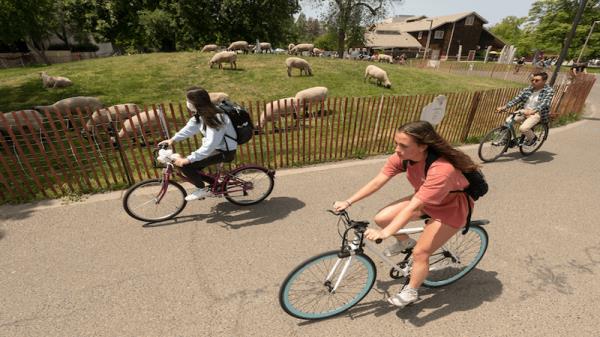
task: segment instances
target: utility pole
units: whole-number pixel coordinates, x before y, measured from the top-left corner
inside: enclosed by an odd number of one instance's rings
[[[592,34],[594,29],[594,26],[598,23],[600,23],[600,21],[594,21],[592,25],[589,33],[587,37],[579,55],[577,59],[577,63],[579,63],[582,55]]]
[[[574,35],[575,35],[576,29],[579,23],[586,5],[587,0],[580,0],[579,7],[574,19],[573,24],[571,30],[567,36],[562,50],[560,54],[559,58],[556,63],[556,66],[549,83],[550,86],[553,86],[555,82],[561,66],[566,57],[569,48]]]

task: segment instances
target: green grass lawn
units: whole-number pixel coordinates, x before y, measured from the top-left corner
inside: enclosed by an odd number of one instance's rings
[[[481,77],[470,77],[386,64],[376,64],[388,72],[392,85],[390,90],[363,81],[365,67],[371,63],[360,61],[317,58],[305,58],[312,64],[314,77],[298,77],[298,70],[294,70],[292,79],[287,77],[285,62],[287,55],[238,55],[238,70],[229,70],[226,64],[224,70],[209,69],[208,61],[213,54],[202,54],[196,52],[158,53],[104,58],[44,66],[4,69],[0,70],[0,112],[29,108],[36,105],[47,105],[64,98],[75,96],[97,96],[107,105],[122,103],[152,104],[183,101],[185,89],[194,85],[201,86],[212,92],[227,92],[235,102],[268,101],[280,98],[294,96],[297,91],[314,86],[328,86],[330,96],[345,97],[356,97],[390,95],[432,94],[480,90],[493,88],[522,86],[522,84]],[[44,89],[38,74],[46,70],[49,74],[69,77],[76,84],[66,89]]]

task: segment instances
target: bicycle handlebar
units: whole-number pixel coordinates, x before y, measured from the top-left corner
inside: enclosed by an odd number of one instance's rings
[[[345,224],[350,228],[354,229],[362,234],[368,226],[369,222],[365,221],[355,221],[351,219],[350,218],[347,211],[343,210],[339,212],[335,212],[334,210],[328,209],[327,211],[334,215],[338,216],[343,218]],[[380,239],[376,239],[374,243],[379,244],[384,240]]]

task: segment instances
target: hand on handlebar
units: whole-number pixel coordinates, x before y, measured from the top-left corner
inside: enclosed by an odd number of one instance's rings
[[[507,107],[504,106],[496,108],[496,113],[500,113],[505,111],[507,109],[505,108]]]
[[[348,208],[351,204],[350,202],[346,201],[335,201],[333,205],[333,209],[335,212],[339,212],[344,210]]]
[[[173,140],[171,139],[166,139],[168,140],[164,140],[158,143],[158,147],[161,147],[167,145],[165,146],[171,147],[173,143]]]

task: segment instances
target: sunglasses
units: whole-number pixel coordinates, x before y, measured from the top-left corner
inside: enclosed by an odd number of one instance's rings
[[[540,82],[543,80],[539,79],[532,79],[531,82],[533,83]]]

